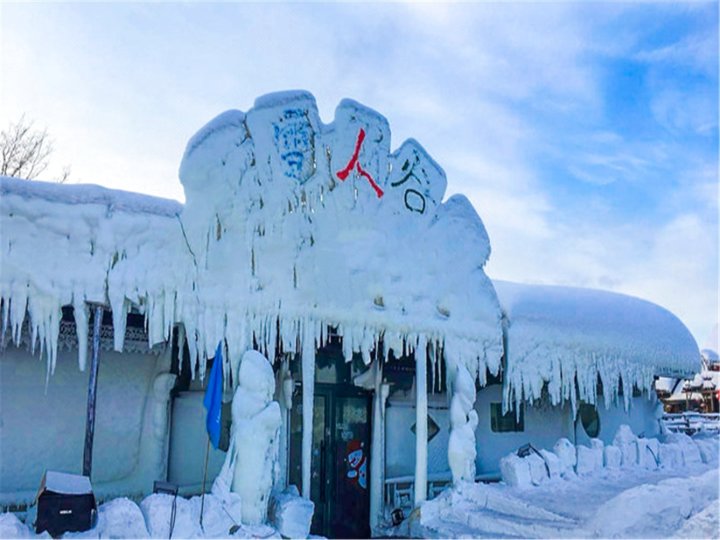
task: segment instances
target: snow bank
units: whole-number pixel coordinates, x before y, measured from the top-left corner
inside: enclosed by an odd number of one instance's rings
[[[628,425],[624,424],[619,427],[613,440],[613,445],[619,449],[622,457],[621,462],[622,467],[631,467],[636,465],[638,461],[637,438]]]
[[[32,529],[19,520],[15,514],[9,513],[2,513],[0,516],[0,538],[7,539],[25,539],[36,538],[38,537]],[[44,531],[42,537],[47,538],[51,538],[48,532]]]
[[[575,446],[566,438],[562,438],[557,441],[553,447],[553,451],[558,457],[560,464],[560,470],[562,476],[573,472],[577,462],[577,458]]]
[[[512,453],[500,459],[500,470],[503,481],[509,486],[525,488],[532,485],[532,480],[529,462],[523,458],[518,457],[516,453]]]
[[[547,467],[548,474],[550,479],[554,479],[560,477],[562,470],[561,466],[561,462],[558,456],[554,453],[544,449],[539,449],[540,452],[544,460]]]
[[[145,518],[139,506],[128,498],[117,498],[101,505],[98,509],[98,518],[95,527],[85,532],[65,533],[62,538],[139,538],[148,538],[150,534],[145,523]]]
[[[64,186],[0,178],[0,251],[3,257],[0,279],[1,322],[16,342],[28,312],[33,341],[47,354],[49,371],[53,372],[61,305],[73,305],[81,328],[87,320],[85,302],[100,302],[113,307],[116,350],[123,347],[125,313],[132,308],[146,314],[150,344],[167,340],[174,324],[182,322],[193,361],[212,356],[218,341],[226,339],[229,365],[236,365],[242,353],[255,343],[268,358],[275,359],[277,346],[291,354],[326,343],[328,325],[342,335],[346,359],[359,351],[367,363],[379,340],[398,356],[415,347],[421,334],[453,365],[463,365],[483,383],[487,371],[497,374],[502,354],[501,312],[492,284],[482,270],[491,250],[485,227],[468,200],[459,194],[443,202],[446,185],[444,172],[415,140],[408,140],[391,153],[389,125],[382,115],[348,99],[340,102],[331,125],[321,123],[313,96],[304,91],[263,96],[249,112],[229,111],[212,120],[189,141],[179,170],[187,205],[90,186]],[[84,366],[87,334],[79,331],[80,366]],[[201,377],[206,363],[199,362]]]
[[[717,470],[711,470],[690,479],[674,478],[661,481],[657,484],[645,484],[625,491],[603,504],[588,525],[588,529],[594,532],[596,536],[607,538],[628,537],[664,537],[671,531],[679,530],[692,514],[705,508],[709,500],[714,500],[716,506],[718,494],[717,490],[718,474]]]
[[[268,515],[270,524],[274,526],[281,535],[287,538],[307,538],[309,534],[314,510],[314,503],[307,499],[301,498],[296,486],[292,485],[282,492],[273,494],[271,501]]]
[[[703,463],[710,464],[717,464],[720,451],[719,447],[720,437],[714,436],[715,437],[699,438],[693,439],[699,450]]]
[[[628,408],[633,386],[651,392],[656,374],[683,376],[698,371],[700,358],[697,345],[687,328],[672,313],[650,302],[624,295],[602,291],[564,287],[520,285],[496,280],[494,284],[502,307],[508,318],[507,338],[510,345],[507,354],[507,370],[505,374],[504,399],[507,407],[514,402],[517,410],[521,401],[539,399],[545,383],[553,405],[569,401],[574,409],[581,400],[596,404],[598,376],[602,381],[604,401],[607,407],[618,399],[618,390],[622,384],[624,404]]]
[[[622,463],[622,451],[614,445],[609,445],[604,448],[603,459],[604,466],[609,469],[616,469],[621,467]]]
[[[170,534],[173,500],[176,499],[175,503],[176,507],[173,531],[173,536],[179,538],[190,538],[196,535],[199,528],[199,515],[194,515],[192,502],[182,497],[176,497],[166,494],[152,494],[139,503],[145,521],[150,538],[169,538]]]

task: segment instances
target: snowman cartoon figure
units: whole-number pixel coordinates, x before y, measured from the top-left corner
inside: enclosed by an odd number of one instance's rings
[[[363,445],[356,439],[355,439],[348,442],[346,450],[346,457],[348,468],[347,477],[355,482],[360,488],[365,489],[367,488],[367,459],[364,453]]]

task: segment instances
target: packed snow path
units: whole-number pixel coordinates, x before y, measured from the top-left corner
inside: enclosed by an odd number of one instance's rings
[[[718,488],[720,477],[717,465],[697,464],[668,470],[621,469],[605,471],[602,475],[590,478],[577,477],[550,481],[539,486],[525,489],[508,487],[503,484],[464,484],[455,489],[446,491],[435,499],[426,503],[402,525],[389,533],[394,535],[430,538],[680,538],[717,538],[720,531],[718,520]]]

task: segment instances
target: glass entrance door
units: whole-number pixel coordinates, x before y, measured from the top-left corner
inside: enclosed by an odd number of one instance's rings
[[[316,505],[311,532],[332,538],[366,538],[370,536],[369,517],[370,398],[370,393],[349,386],[316,384],[313,415],[313,440],[311,466],[311,498]],[[301,480],[302,401],[300,394],[293,405],[291,423],[290,482],[300,486]]]

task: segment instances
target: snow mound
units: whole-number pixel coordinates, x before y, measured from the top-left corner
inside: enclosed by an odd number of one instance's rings
[[[175,497],[167,494],[153,494],[143,499],[140,505],[150,538],[169,538],[170,534],[173,503],[174,498],[176,507],[174,527],[172,533],[174,537],[185,538],[191,538],[198,535],[199,525],[199,515],[195,516],[193,510],[193,506],[189,500],[179,496]]]
[[[577,458],[575,446],[566,438],[562,438],[557,441],[553,447],[553,451],[558,457],[560,464],[560,471],[561,475],[572,474],[577,462]]]
[[[705,508],[709,500],[714,500],[717,506],[718,492],[717,488],[718,476],[717,470],[712,470],[690,479],[676,478],[661,481],[656,484],[645,484],[627,490],[603,504],[588,525],[588,529],[594,532],[596,536],[607,538],[628,537],[665,537],[668,532],[680,529],[691,514]]]
[[[305,499],[300,496],[296,486],[292,485],[282,492],[273,494],[268,514],[270,523],[274,526],[281,535],[287,538],[307,538],[309,534],[314,510],[314,504],[311,500]]]
[[[468,538],[489,537],[548,538],[557,537],[560,530],[569,530],[574,522],[557,514],[528,503],[513,495],[504,491],[503,486],[467,483],[463,483],[459,486],[445,491],[433,500],[424,502],[419,510],[419,515],[409,518],[408,530],[410,537]]]
[[[720,506],[717,501],[712,501],[702,510],[691,516],[674,534],[674,538],[716,538],[720,529],[720,518],[719,514]]]
[[[524,459],[519,457],[515,452],[501,458],[499,465],[503,481],[509,486],[524,488],[532,485],[532,478],[530,468],[530,464]]]
[[[64,534],[62,538],[126,538],[138,539],[151,537],[145,523],[145,518],[139,506],[128,498],[117,498],[101,505],[98,509],[98,517],[96,525],[88,531]]]
[[[37,536],[32,529],[19,520],[15,514],[9,513],[2,513],[0,516],[0,538],[9,539],[22,539],[37,538]],[[50,538],[49,534],[46,531],[43,537]]]
[[[688,330],[676,316],[663,308],[638,298],[603,291],[554,286],[530,286],[495,280],[494,284],[501,305],[508,319],[508,343],[506,380],[504,395],[506,404],[516,403],[516,409],[524,398],[530,401],[540,398],[545,383],[553,405],[569,401],[575,408],[581,399],[589,403],[597,403],[597,379],[602,379],[603,396],[606,407],[616,401],[621,382],[625,407],[629,406],[633,386],[651,392],[653,388],[655,375],[687,375],[699,370],[700,356],[697,344]]]

